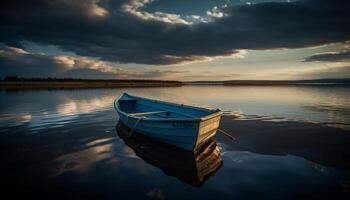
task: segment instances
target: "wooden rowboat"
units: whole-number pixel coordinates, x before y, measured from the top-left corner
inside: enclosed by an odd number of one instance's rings
[[[119,115],[120,121],[124,123],[127,127],[131,128],[131,132],[135,131],[139,133],[169,144],[177,146],[187,150],[193,150],[202,143],[214,136],[219,126],[220,120],[222,113],[220,110],[213,110],[180,104],[178,104],[161,101],[134,96],[124,93],[121,97],[114,102],[114,106]]]

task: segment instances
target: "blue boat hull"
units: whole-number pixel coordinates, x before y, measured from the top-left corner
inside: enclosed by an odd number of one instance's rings
[[[119,113],[120,119],[125,125],[137,132],[148,136],[156,139],[160,141],[180,147],[188,150],[192,150],[196,141],[197,134],[198,130],[198,123],[194,122],[186,122],[186,126],[180,127],[175,124],[176,123],[170,122],[154,122],[140,121],[134,129],[137,119],[129,118]]]
[[[215,110],[215,111],[206,109],[163,102],[156,101],[156,104],[152,104],[156,100],[151,100],[125,94],[119,99],[137,99],[143,107],[150,106],[165,110],[165,108],[171,113],[163,114],[152,114],[152,112],[146,116],[135,116],[135,109],[129,109],[129,113],[124,111],[128,111],[128,105],[123,109],[123,104],[118,101],[115,105],[121,122],[127,126],[132,130],[153,138],[162,142],[177,146],[187,150],[194,150],[195,147],[214,136],[219,125],[221,115],[221,111]],[[185,110],[190,110],[186,113],[187,117],[176,117],[182,115],[184,115]],[[190,114],[200,116],[198,117],[189,117]],[[193,109],[203,109],[199,111],[193,111]],[[184,110],[179,112],[177,107]],[[145,110],[149,112],[154,110]],[[137,105],[133,106],[137,108]],[[203,116],[199,115],[203,113]]]

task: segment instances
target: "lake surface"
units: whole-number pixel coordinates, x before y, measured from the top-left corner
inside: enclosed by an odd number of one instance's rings
[[[5,191],[13,196],[59,199],[85,198],[128,199],[290,199],[349,199],[350,192],[350,87],[329,86],[183,86],[181,87],[109,89],[53,90],[38,90],[0,91],[0,135],[1,175]],[[209,145],[195,155],[165,146],[136,134],[131,136],[123,134],[123,127],[118,122],[118,117],[113,108],[113,100],[125,91],[137,95],[169,101],[206,107],[218,108],[225,111],[220,128],[236,138],[235,142],[219,133]]]

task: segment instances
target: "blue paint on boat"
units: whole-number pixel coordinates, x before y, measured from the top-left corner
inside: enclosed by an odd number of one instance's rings
[[[133,130],[140,133],[156,139],[160,141],[180,147],[187,150],[194,150],[199,145],[214,136],[219,126],[220,119],[222,112],[219,110],[214,110],[179,104],[161,101],[134,96],[125,93],[113,103],[120,117],[120,121]]]

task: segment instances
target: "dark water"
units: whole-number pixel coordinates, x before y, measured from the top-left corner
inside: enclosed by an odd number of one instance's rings
[[[1,174],[4,192],[16,196],[56,199],[88,198],[129,199],[319,199],[348,199],[350,195],[350,131],[350,88],[342,87],[247,86],[241,87],[207,86],[187,86],[167,88],[108,89],[9,91],[0,91],[0,136]],[[197,152],[190,153],[158,143],[138,135],[131,135],[118,124],[118,117],[112,106],[113,100],[124,91],[128,91],[132,94],[195,105],[219,108],[226,111],[221,124],[221,128],[236,138],[234,142],[220,133]]]

